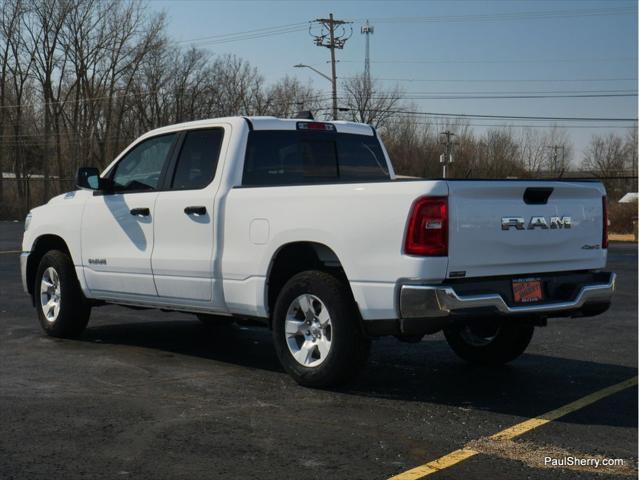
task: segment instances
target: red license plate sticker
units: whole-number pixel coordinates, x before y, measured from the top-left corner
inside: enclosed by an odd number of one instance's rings
[[[541,280],[535,279],[527,279],[525,280],[513,280],[512,282],[514,301],[518,303],[526,303],[539,301],[543,299],[543,293]]]

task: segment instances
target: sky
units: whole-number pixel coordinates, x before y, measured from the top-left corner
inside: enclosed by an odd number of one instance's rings
[[[374,27],[374,34],[370,36],[371,75],[388,87],[400,86],[419,111],[464,114],[564,117],[637,118],[637,2],[625,0],[574,0],[318,1],[256,1],[150,0],[149,9],[166,12],[169,36],[183,46],[193,45],[210,50],[214,54],[234,54],[247,60],[271,83],[287,74],[312,83],[314,87],[330,93],[330,82],[308,69],[293,68],[295,64],[304,62],[330,75],[329,50],[314,45],[305,22],[333,14],[335,18],[352,21],[353,34],[338,53],[337,76],[343,79],[363,72],[366,37],[359,32],[366,18]],[[574,158],[580,159],[592,135],[615,131],[623,135],[630,122],[605,122],[557,121],[557,125],[564,125],[575,147]],[[435,99],[422,97],[431,94],[520,94],[542,95],[546,92],[576,95],[632,95],[636,96],[508,99]],[[548,126],[556,122],[489,119],[469,119],[476,133],[486,131],[484,125],[515,124]],[[285,25],[277,34],[253,38],[213,37]]]

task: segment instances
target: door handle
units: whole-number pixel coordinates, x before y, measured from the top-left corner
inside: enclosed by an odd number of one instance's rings
[[[149,216],[150,214],[150,209],[148,208],[134,208],[130,210],[130,214],[136,216],[142,217],[143,216]]]
[[[205,206],[186,206],[184,210],[185,214],[189,215],[194,214],[192,215],[200,216],[204,215],[208,212],[207,211]]]

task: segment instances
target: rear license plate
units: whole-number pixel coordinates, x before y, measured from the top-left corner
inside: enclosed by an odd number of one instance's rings
[[[513,280],[512,282],[514,302],[518,303],[527,303],[539,301],[543,299],[542,281],[538,279],[525,279],[521,280]]]

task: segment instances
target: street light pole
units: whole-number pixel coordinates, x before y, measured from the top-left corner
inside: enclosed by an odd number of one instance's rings
[[[332,83],[332,79],[331,78],[320,71],[309,65],[303,64],[297,64],[293,66],[296,68],[308,68],[315,72],[326,79]]]
[[[335,66],[333,63],[333,78],[326,75],[312,66],[304,64],[297,64],[293,66],[296,68],[308,68],[321,76],[331,82],[332,88],[332,108],[333,112],[332,119],[337,121],[337,106],[336,85],[336,81],[334,76],[335,74]]]

